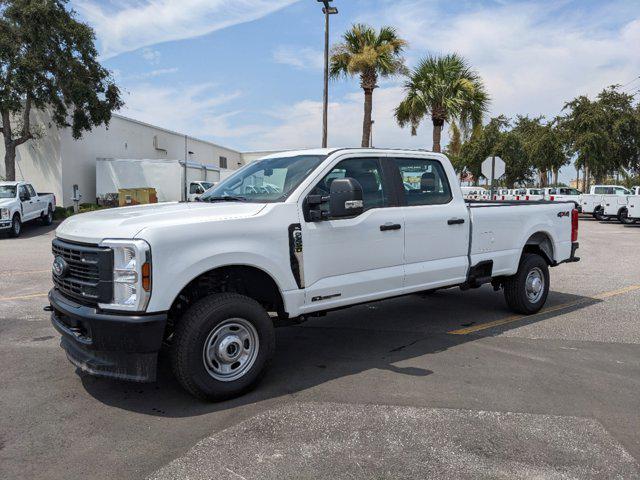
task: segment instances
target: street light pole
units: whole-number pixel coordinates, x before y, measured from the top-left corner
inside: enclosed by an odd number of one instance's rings
[[[316,0],[319,2],[325,4],[322,10],[325,16],[325,34],[324,57],[324,80],[323,103],[323,116],[322,139],[322,147],[327,148],[328,128],[328,92],[329,60],[329,15],[338,13],[338,9],[334,7],[330,7],[329,4],[332,0]]]

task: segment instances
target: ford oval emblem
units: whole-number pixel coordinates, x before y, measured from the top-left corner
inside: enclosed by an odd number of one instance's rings
[[[59,277],[64,277],[67,273],[68,265],[64,258],[60,256],[56,256],[53,262],[52,268],[53,274]]]

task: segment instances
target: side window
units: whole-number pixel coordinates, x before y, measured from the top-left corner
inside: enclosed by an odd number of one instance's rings
[[[200,194],[204,192],[204,190],[199,184],[195,183],[191,183],[189,193],[192,194]]]
[[[21,185],[19,188],[19,198],[28,197],[29,195],[27,190],[24,185]]]
[[[336,179],[351,177],[360,183],[363,191],[363,195],[364,211],[374,208],[385,207],[389,205],[388,193],[384,189],[382,178],[382,168],[379,160],[375,158],[351,158],[340,162],[317,184],[310,194],[324,196],[329,195],[331,183]],[[328,203],[324,202],[320,208],[324,211],[328,210]]]
[[[27,184],[26,187],[31,197],[35,197],[36,195],[36,193],[34,189],[31,184]]]
[[[220,156],[219,159],[220,164],[220,168],[222,168],[227,169],[228,167],[227,157],[223,156]]]
[[[451,201],[452,197],[451,191],[446,174],[440,162],[435,160],[412,158],[396,158],[394,161],[400,173],[402,179],[404,190],[404,195],[408,206],[445,204]]]

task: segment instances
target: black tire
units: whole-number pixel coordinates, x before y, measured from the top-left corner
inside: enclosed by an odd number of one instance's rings
[[[602,209],[600,208],[593,212],[593,216],[596,220],[600,221],[604,221],[608,220],[608,217],[604,216],[604,213]]]
[[[635,223],[635,220],[629,217],[628,215],[628,211],[626,208],[622,208],[619,212],[617,217],[620,223],[627,225]]]
[[[47,213],[42,216],[41,219],[43,225],[48,226],[52,224],[53,222],[53,212],[51,206],[49,206],[47,210]]]
[[[540,255],[529,253],[525,253],[522,257],[516,274],[506,279],[504,283],[504,293],[506,302],[510,309],[517,313],[529,315],[538,312],[544,305],[548,296],[549,286],[549,270],[546,260]],[[528,279],[530,275],[538,276],[544,281],[540,291],[536,293],[535,299],[532,291],[527,290]],[[536,271],[536,275],[532,274]]]
[[[174,374],[184,389],[194,396],[203,400],[218,401],[238,396],[248,391],[257,384],[269,363],[275,350],[275,336],[273,322],[264,308],[254,300],[248,297],[233,293],[217,293],[196,302],[179,320],[175,330],[171,347],[171,361]],[[216,375],[223,378],[222,367],[232,369],[236,363],[242,365],[240,360],[232,364],[230,359],[226,363],[218,356],[205,355],[205,345],[212,345],[207,351],[232,355],[237,354],[239,360],[251,350],[252,361],[247,360],[243,366],[239,366],[224,379],[216,378]],[[245,330],[249,334],[247,338],[238,342]],[[243,373],[237,378],[232,378],[234,374]],[[234,351],[229,351],[235,344]],[[239,330],[233,331],[234,326]]]
[[[9,236],[13,238],[15,238],[19,237],[22,231],[22,223],[18,214],[16,213],[13,217],[11,227],[9,231]]]

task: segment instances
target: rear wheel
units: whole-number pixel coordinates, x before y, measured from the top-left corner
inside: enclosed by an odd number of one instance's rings
[[[618,214],[618,219],[621,223],[626,224],[632,224],[636,221],[628,216],[628,211],[626,208],[622,208]]]
[[[9,235],[14,238],[16,238],[20,235],[22,227],[22,223],[18,214],[16,213],[13,217],[11,227],[9,231]]]
[[[43,224],[43,225],[48,226],[52,224],[53,222],[53,212],[51,206],[49,206],[45,215],[44,213],[41,219]]]
[[[538,312],[544,305],[548,296],[549,286],[549,272],[547,263],[545,259],[539,255],[530,253],[525,253],[522,257],[516,274],[506,279],[504,283],[504,293],[506,302],[510,309],[517,313],[526,314],[532,314]]]
[[[194,304],[178,322],[174,335],[171,354],[173,371],[178,380],[185,389],[197,398],[216,401],[232,398],[248,391],[259,381],[275,350],[275,339],[273,322],[263,307],[251,298],[233,293],[218,293],[205,298]]]
[[[604,216],[604,212],[602,208],[599,208],[593,212],[593,216],[596,220],[600,221],[604,221],[609,219],[608,218]]]

